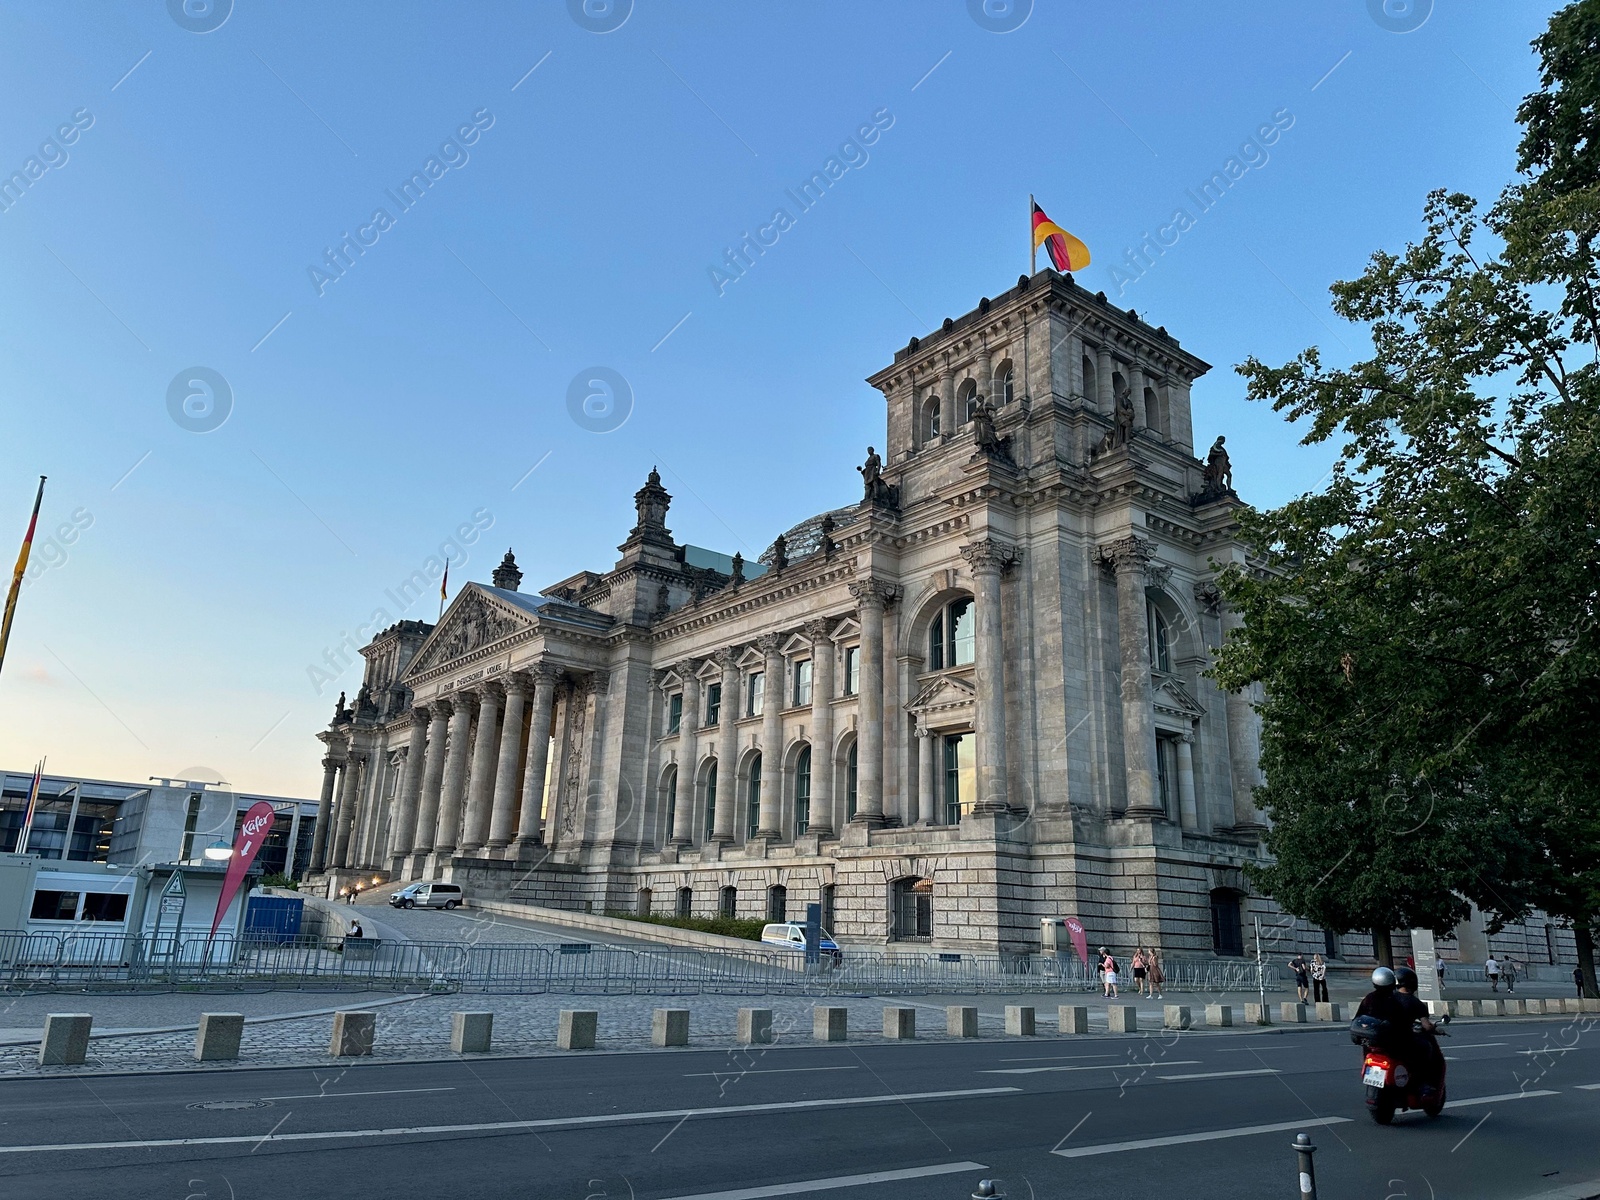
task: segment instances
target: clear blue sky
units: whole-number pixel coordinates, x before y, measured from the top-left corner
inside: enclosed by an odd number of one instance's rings
[[[1119,295],[1113,267],[1232,155],[1257,163],[1119,298],[1216,366],[1194,389],[1196,442],[1227,434],[1241,495],[1268,505],[1316,485],[1331,459],[1244,395],[1231,366],[1251,354],[1278,361],[1315,342],[1344,362],[1363,346],[1327,309],[1326,285],[1413,235],[1425,192],[1441,185],[1490,197],[1514,167],[1514,105],[1537,81],[1530,49],[1549,8],[1442,2],[1411,32],[1386,30],[1363,0],[1307,5],[1148,3],[1096,6],[1040,0],[1019,30],[986,30],[961,0],[902,3],[637,3],[619,29],[593,33],[561,4],[236,3],[218,29],[192,32],[154,1],[120,6],[9,2],[0,9],[0,173],[34,173],[0,212],[0,552],[10,564],[40,473],[50,476],[36,562],[0,681],[0,764],[132,779],[208,768],[242,789],[312,795],[321,777],[317,742],[339,687],[359,684],[355,665],[319,695],[307,670],[375,613],[433,620],[431,598],[402,613],[385,595],[481,509],[492,524],[450,578],[484,580],[509,544],[535,588],[585,568],[606,570],[632,521],[631,494],[659,463],[678,539],[752,557],[788,524],[855,498],[865,444],[881,444],[883,403],[862,381],[908,340],[1011,285],[1027,266],[1027,194],[1094,252],[1081,283]],[[569,415],[568,384],[595,365],[621,373],[634,397],[626,422],[606,433],[585,429]],[[226,422],[206,433],[187,430],[169,413],[168,385],[214,370],[233,395]],[[710,270],[782,206],[794,225],[720,296]],[[804,214],[784,195],[835,156],[856,163]],[[346,235],[376,241],[330,282],[310,273]],[[1265,159],[1240,147],[1281,109],[1294,117]],[[436,180],[408,211],[387,195],[433,159]],[[875,116],[891,124],[864,153],[840,147]],[[46,543],[77,514],[72,545]],[[477,114],[476,142],[447,145]]]

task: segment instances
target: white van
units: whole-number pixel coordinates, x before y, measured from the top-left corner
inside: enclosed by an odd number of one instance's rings
[[[461,888],[455,884],[418,882],[410,885],[390,895],[388,903],[393,907],[407,909],[416,907],[454,909],[460,906],[464,898]]]
[[[769,923],[763,927],[761,941],[764,946],[779,947],[803,953],[805,948],[805,934],[803,924],[791,923]],[[821,955],[832,958],[836,963],[842,960],[842,950],[831,938],[827,930],[822,930],[819,947]]]

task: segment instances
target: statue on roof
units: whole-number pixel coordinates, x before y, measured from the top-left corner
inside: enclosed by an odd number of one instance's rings
[[[745,581],[744,568],[745,570],[745,562],[741,552],[737,552],[733,555],[730,579],[730,583],[735,587]]]
[[[495,569],[492,575],[493,586],[500,589],[512,591],[517,591],[523,576],[515,561],[512,551],[509,547],[499,567]]]
[[[787,567],[789,561],[787,547],[787,537],[783,534],[779,534],[773,543],[771,552],[772,556],[771,567],[773,571],[780,571]]]
[[[1191,502],[1195,504],[1205,503],[1234,495],[1231,464],[1231,460],[1225,448],[1225,437],[1219,436],[1209,449],[1202,473],[1202,487],[1200,492],[1191,497]]]
[[[862,476],[864,488],[863,503],[880,504],[892,507],[897,507],[897,489],[884,480],[882,474],[882,460],[873,447],[868,446],[866,463],[856,469]]]

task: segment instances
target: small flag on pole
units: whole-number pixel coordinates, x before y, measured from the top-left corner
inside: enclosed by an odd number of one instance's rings
[[[16,849],[16,853],[26,853],[29,838],[42,782],[42,761],[36,765],[29,789],[22,827]]]
[[[1053,265],[1059,272],[1068,273],[1084,269],[1090,264],[1090,252],[1083,242],[1051,221],[1039,206],[1031,198],[1032,246],[1034,254],[1042,243],[1045,247]]]
[[[0,620],[0,665],[3,665],[5,653],[11,630],[20,589],[28,562],[41,504],[46,477],[41,476],[30,520],[14,570],[13,577],[7,597],[3,616]]]
[[[448,563],[446,563],[443,577],[441,581],[440,600],[440,617],[442,618],[443,609],[447,598],[448,578]]]

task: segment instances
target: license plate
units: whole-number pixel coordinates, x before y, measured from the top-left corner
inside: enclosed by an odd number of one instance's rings
[[[1374,1065],[1365,1067],[1363,1078],[1364,1085],[1383,1088],[1386,1084],[1387,1074],[1384,1068]]]

